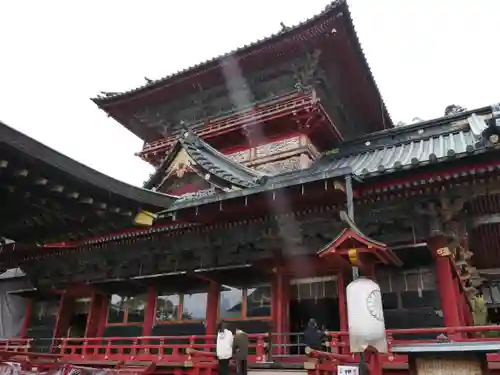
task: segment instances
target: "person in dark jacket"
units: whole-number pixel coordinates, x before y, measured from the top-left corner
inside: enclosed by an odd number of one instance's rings
[[[310,319],[307,327],[304,333],[304,344],[312,349],[317,350],[322,350],[322,340],[324,333],[319,330],[315,319]]]
[[[236,329],[234,337],[233,346],[233,357],[236,361],[238,375],[247,375],[247,367],[248,349],[249,341],[247,333],[239,329]]]

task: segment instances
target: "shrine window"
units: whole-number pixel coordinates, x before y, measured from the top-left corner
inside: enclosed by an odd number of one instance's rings
[[[156,320],[161,322],[176,321],[180,319],[180,295],[176,294],[170,295],[158,295],[156,302]]]
[[[219,319],[239,319],[243,318],[243,289],[231,287],[222,286],[223,290],[220,292],[219,305]]]
[[[271,315],[271,298],[272,294],[270,285],[262,285],[254,288],[250,288],[246,289],[246,316],[250,318],[259,317],[267,317]]]
[[[156,323],[165,323],[183,321],[201,321],[205,320],[206,316],[207,296],[207,292],[197,292],[189,294],[175,294],[159,293],[156,302]]]
[[[219,318],[229,320],[233,319],[236,320],[241,319],[269,317],[271,314],[271,286],[268,284],[263,284],[252,287],[244,288],[239,288],[227,286],[222,286],[219,302]]]
[[[117,294],[113,294],[110,299],[108,311],[107,321],[108,325],[113,324],[142,324],[144,320],[147,300],[147,295],[143,295],[129,296]]]
[[[330,299],[334,299],[338,298],[338,290],[336,276],[325,276],[323,277],[318,277],[295,279],[291,280],[291,295],[293,300],[309,300]]]
[[[491,282],[490,284],[484,285],[482,286],[481,291],[483,295],[485,302],[490,306],[488,307],[493,307],[497,308],[500,304],[500,283],[496,282]]]
[[[377,280],[381,289],[384,308],[385,310],[406,309],[431,308],[439,308],[440,304],[438,296],[436,292],[436,283],[435,274],[431,268],[425,267],[415,268],[404,270],[388,267],[380,267],[377,271]]]
[[[181,319],[184,320],[189,320],[200,321],[206,319],[207,293],[203,293],[183,294],[182,312]]]
[[[382,293],[415,291],[434,290],[436,289],[436,280],[434,272],[430,268],[422,267],[420,268],[410,269],[406,271],[402,271],[399,269],[391,269],[389,268],[377,270],[377,280],[380,286]]]
[[[59,309],[59,300],[50,300],[44,301],[38,300],[40,301],[34,301],[30,318],[30,326],[50,325],[54,324],[57,318],[58,313]]]

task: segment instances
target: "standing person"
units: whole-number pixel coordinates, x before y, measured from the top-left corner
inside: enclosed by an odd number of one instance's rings
[[[249,341],[247,333],[240,329],[236,329],[234,340],[233,348],[234,352],[234,358],[236,361],[237,367],[237,371],[238,375],[247,375],[247,367],[248,349]]]
[[[312,349],[317,350],[322,350],[322,340],[323,334],[318,328],[317,323],[315,319],[310,319],[307,327],[304,333],[304,344]]]
[[[228,375],[229,365],[229,361],[232,356],[233,352],[233,335],[231,331],[226,326],[225,322],[221,321],[218,326],[217,332],[216,353],[218,360],[218,375]]]

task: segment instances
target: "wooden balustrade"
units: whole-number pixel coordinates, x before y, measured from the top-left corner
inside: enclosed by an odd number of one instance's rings
[[[213,362],[215,358],[215,336],[207,335],[190,336],[136,337],[132,338],[120,337],[92,338],[56,338],[51,341],[50,354],[70,362],[83,360],[94,361],[145,361],[157,363],[173,363],[184,364],[188,362]],[[392,349],[406,345],[446,342],[498,342],[498,337],[484,337],[485,332],[500,332],[500,326],[480,326],[402,329],[387,331],[389,354],[383,355],[383,362],[407,362],[407,356],[393,353]],[[265,362],[269,360],[284,361],[300,361],[305,359],[304,350],[292,350],[294,344],[283,344],[283,340],[277,340],[277,334],[249,334],[249,363]],[[348,332],[327,332],[328,340],[325,347],[330,360],[340,362],[346,355],[350,356]],[[19,354],[34,352],[33,339],[29,338],[23,339],[16,339],[0,340],[0,356],[6,356],[10,353]],[[500,354],[488,354],[489,361],[500,362]],[[432,338],[426,339],[410,338],[422,334]],[[277,345],[283,346],[278,350],[272,350]],[[279,335],[293,335],[291,332]],[[305,345],[297,342],[297,347]],[[321,354],[315,353],[313,357]]]

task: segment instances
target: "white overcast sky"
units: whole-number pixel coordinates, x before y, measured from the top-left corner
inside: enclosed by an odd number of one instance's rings
[[[101,91],[119,91],[142,85],[145,77],[155,79],[249,43],[279,30],[281,21],[288,25],[293,25],[321,11],[328,4],[326,0],[291,1],[287,0],[257,0],[249,1],[209,0],[160,1],[96,0],[77,1],[57,0],[0,1],[0,120],[57,150],[104,173],[136,185],[141,185],[153,169],[133,155],[142,148],[142,141],[101,112],[89,99]],[[441,116],[447,104],[460,104],[470,109],[500,101],[500,0],[350,0],[350,5],[358,35],[376,80],[393,119],[409,121],[416,116],[426,119]]]

